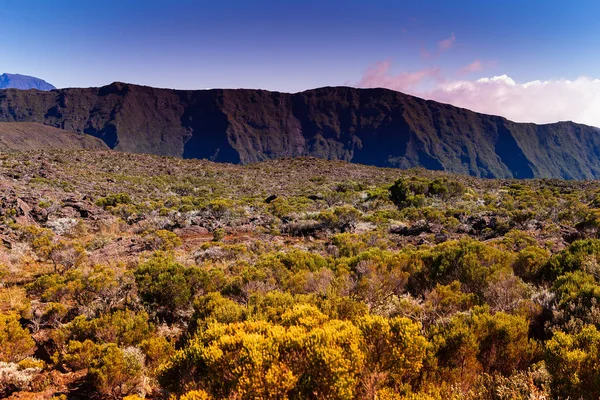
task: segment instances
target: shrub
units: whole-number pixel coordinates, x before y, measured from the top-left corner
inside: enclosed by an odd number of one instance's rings
[[[319,214],[319,218],[322,222],[324,227],[333,231],[340,232],[352,232],[355,228],[357,223],[361,217],[361,213],[353,207],[349,205],[346,205],[337,207],[332,211],[323,212]]]
[[[426,354],[429,348],[429,342],[421,335],[420,326],[406,318],[394,318],[388,319],[376,316],[366,316],[356,322],[364,339],[365,351],[367,357],[368,373],[363,378],[366,387],[373,386],[370,392],[373,393],[377,387],[381,387],[385,384],[393,388],[399,388],[418,376],[423,365]]]
[[[5,314],[0,314],[0,361],[9,362],[17,362],[34,353],[36,345],[28,330],[22,327],[19,321],[19,317],[15,313]]]
[[[509,271],[501,271],[491,276],[487,281],[488,286],[484,289],[483,296],[485,303],[489,305],[492,311],[514,312],[529,296],[529,289],[525,283],[519,278]]]
[[[569,334],[559,331],[554,333],[553,337],[546,342],[545,351],[546,362],[553,379],[554,396],[563,398],[596,399],[600,397],[600,370],[597,366],[600,362],[600,334],[594,326],[586,326],[578,334]]]
[[[179,400],[210,400],[212,396],[209,396],[209,394],[202,390],[194,390],[186,393],[179,397]]]
[[[22,230],[25,237],[29,242],[36,255],[43,260],[48,260],[56,245],[54,241],[55,234],[50,230],[45,228],[41,228],[35,225],[28,225]]]
[[[112,194],[105,197],[98,198],[95,203],[98,206],[107,209],[110,207],[115,207],[118,205],[128,204],[132,204],[132,201],[129,195],[125,193],[120,193],[118,194]]]
[[[242,322],[245,318],[245,312],[244,308],[234,301],[224,297],[219,292],[213,292],[198,298],[194,301],[194,309],[195,311],[193,319],[196,322],[194,326],[204,326],[209,323],[214,322],[227,323]]]
[[[89,372],[90,379],[95,388],[99,393],[107,398],[119,399],[139,391],[142,389],[144,365],[144,356],[138,349],[130,347],[130,348],[121,349],[114,345],[109,345],[104,346],[99,354],[99,357],[93,362]]]
[[[184,317],[184,313],[190,310],[192,298],[206,286],[209,278],[206,272],[196,267],[185,267],[163,253],[156,253],[151,259],[140,265],[134,273],[136,283],[140,297],[149,312],[155,314],[160,318],[171,321]]]
[[[465,187],[459,182],[443,178],[439,178],[429,182],[423,180],[417,179],[408,180],[400,177],[389,189],[390,199],[395,205],[401,208],[413,206],[418,207],[423,206],[425,202],[425,197],[438,197],[444,200],[448,200],[452,198],[462,196],[465,191]]]
[[[422,251],[419,256],[424,265],[423,271],[425,282],[418,282],[419,286],[431,287],[434,283],[448,284],[455,280],[462,284],[465,291],[482,295],[487,283],[488,278],[495,273],[502,271],[510,271],[513,258],[512,254],[474,240],[463,240],[442,243],[429,250]],[[415,275],[415,285],[420,277]]]
[[[87,377],[95,390],[105,398],[119,399],[136,392],[140,392],[142,388],[145,358],[142,351],[134,347],[120,348],[115,343],[103,344],[97,344],[88,339],[83,342],[70,341],[64,352],[54,355],[54,361],[59,362],[71,370],[89,369]]]
[[[588,269],[589,272],[600,272],[599,262],[600,258],[600,240],[596,239],[574,241],[569,247],[558,254],[553,256],[545,263],[541,269],[540,274],[543,279],[549,282],[553,282],[557,277],[567,272]]]
[[[213,200],[208,204],[207,209],[210,213],[215,219],[219,220],[226,216],[230,212],[233,207],[234,203],[228,199],[220,198]]]
[[[553,319],[550,325],[552,329],[559,329],[570,333],[577,332],[584,326],[590,324],[600,327],[600,287],[593,276],[582,271],[577,271],[564,274],[557,279],[552,287],[552,291],[556,297],[557,303],[553,311]]]
[[[349,399],[355,397],[358,375],[362,368],[364,359],[361,349],[361,332],[351,323],[339,321],[330,321],[314,307],[295,308],[282,318],[282,326],[263,321],[226,324],[213,323],[199,333],[185,348],[181,350],[165,365],[159,376],[160,382],[168,388],[177,391],[189,384],[200,385],[216,398],[238,397],[242,398],[307,397]]]
[[[468,388],[474,384],[478,372],[492,373],[499,373],[505,376],[509,376],[517,371],[525,369],[538,357],[538,345],[528,337],[529,323],[524,317],[511,315],[501,312],[490,314],[485,308],[475,308],[470,315],[457,314],[446,324],[440,324],[432,329],[432,341],[434,345],[437,362],[437,372],[444,381],[456,384],[464,388]]]
[[[283,198],[278,198],[273,201],[268,206],[269,210],[272,214],[280,219],[286,217],[291,214],[298,211],[289,201]]]
[[[75,341],[69,341],[62,352],[56,352],[53,356],[53,361],[58,364],[61,364],[68,369],[76,371],[90,368],[99,356],[103,345],[94,343],[94,342],[88,339],[83,342]]]
[[[148,368],[150,375],[154,376],[157,369],[162,363],[166,361],[174,354],[175,350],[174,343],[162,336],[154,336],[142,341],[138,346],[145,357],[146,363],[146,367]]]
[[[73,340],[82,342],[88,339],[92,340],[98,343],[115,343],[124,347],[138,344],[150,336],[154,330],[154,326],[148,321],[148,314],[144,311],[137,313],[130,310],[121,310],[108,314],[102,315],[101,317],[89,320],[83,316],[76,317],[73,321],[61,328],[59,332],[62,341]]]
[[[343,257],[350,257],[358,255],[361,252],[366,250],[368,246],[365,242],[361,240],[360,236],[356,234],[345,233],[341,233],[333,236],[331,240],[332,244],[337,247],[338,251],[338,256]]]
[[[222,241],[225,237],[226,235],[226,231],[222,228],[215,228],[213,232],[213,240],[214,242],[218,242]]]
[[[459,312],[465,312],[477,304],[477,296],[471,293],[462,293],[460,282],[454,281],[448,285],[438,285],[425,295],[425,323],[428,325],[448,319]]]
[[[526,371],[520,371],[510,376],[506,376],[497,373],[491,374],[485,373],[478,377],[473,389],[465,396],[465,400],[500,400],[505,399],[518,400],[551,399],[551,381],[552,379],[543,362],[534,365]]]
[[[181,246],[182,242],[180,238],[174,233],[170,231],[166,230],[157,230],[145,236],[149,249],[156,251],[171,251],[180,246]]]
[[[401,179],[396,180],[393,185],[389,189],[389,197],[392,202],[399,207],[406,206],[413,194],[409,187],[403,178],[399,178]]]
[[[451,180],[443,179],[437,179],[433,180],[429,185],[428,190],[428,195],[433,196],[438,196],[445,200],[455,197],[461,196],[465,191],[464,186],[459,182]]]
[[[541,277],[541,272],[544,265],[550,257],[550,253],[546,250],[535,246],[528,246],[519,252],[513,265],[513,269],[516,275],[527,281],[538,281]]]
[[[405,291],[408,280],[414,266],[411,254],[402,252],[395,253],[373,248],[346,261],[353,272],[352,280],[353,284],[349,287],[351,295],[363,301],[371,311],[385,314],[387,308],[392,297],[402,295]]]

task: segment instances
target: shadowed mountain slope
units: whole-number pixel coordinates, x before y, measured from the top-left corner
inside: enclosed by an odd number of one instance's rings
[[[77,149],[98,150],[107,150],[108,146],[99,139],[83,134],[77,134],[41,124],[33,123],[0,123],[0,152],[11,151],[28,151],[50,149],[58,149],[73,150]]]
[[[221,162],[247,163],[282,157],[308,156],[349,161],[371,165],[406,168],[420,166],[431,169],[484,177],[521,178],[542,177],[584,179],[600,177],[600,129],[568,122],[544,125],[514,123],[501,117],[486,115],[384,89],[358,89],[346,87],[326,87],[294,94],[244,89],[225,89],[190,91],[162,89],[118,83],[99,88],[65,89],[49,92],[8,90],[0,91],[0,122],[35,122],[77,133],[85,133],[101,139],[111,148],[122,151],[193,158],[205,158]]]

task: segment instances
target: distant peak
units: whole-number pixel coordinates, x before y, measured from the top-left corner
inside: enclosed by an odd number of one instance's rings
[[[18,74],[13,74],[5,73],[0,75],[0,89],[18,89],[22,90],[35,89],[45,91],[56,89],[53,85],[39,78]]]

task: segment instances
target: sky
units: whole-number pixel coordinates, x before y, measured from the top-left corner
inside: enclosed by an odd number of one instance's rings
[[[383,87],[487,113],[501,115],[516,121],[545,123],[568,119],[600,127],[600,2],[596,0],[565,1],[547,0],[421,0],[417,1],[385,0],[357,1],[319,0],[222,0],[218,1],[152,0],[0,0],[0,72],[17,73],[39,77],[60,88],[100,86],[116,81],[178,89],[230,88],[255,88],[291,92],[326,86]]]

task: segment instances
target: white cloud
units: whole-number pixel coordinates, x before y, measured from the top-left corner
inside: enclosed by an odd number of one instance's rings
[[[438,69],[426,69],[414,72],[407,72],[394,75],[389,74],[390,62],[378,64],[367,71],[357,86],[362,87],[384,87],[429,99],[451,104],[484,113],[503,116],[513,121],[522,122],[548,123],[567,120],[600,127],[600,80],[583,76],[573,80],[562,79],[548,80],[535,80],[527,82],[518,82],[507,75],[486,77],[475,80],[455,79],[444,79]],[[425,83],[434,84],[428,89],[423,89]]]
[[[568,120],[600,127],[600,80],[587,77],[581,77],[574,80],[559,79],[555,80],[541,80],[519,83],[507,75],[502,75],[489,78],[482,78],[475,81],[454,81],[441,83],[432,90],[427,92],[414,92],[414,94],[438,101],[448,103],[480,112],[491,114],[501,115],[509,119],[520,122],[549,123],[559,121]]]
[[[501,75],[490,78],[483,77],[475,81],[475,83],[500,83],[505,84],[511,86],[516,86],[516,82],[510,77],[505,74]],[[524,85],[528,85],[534,82],[529,82],[531,83],[527,83]]]

